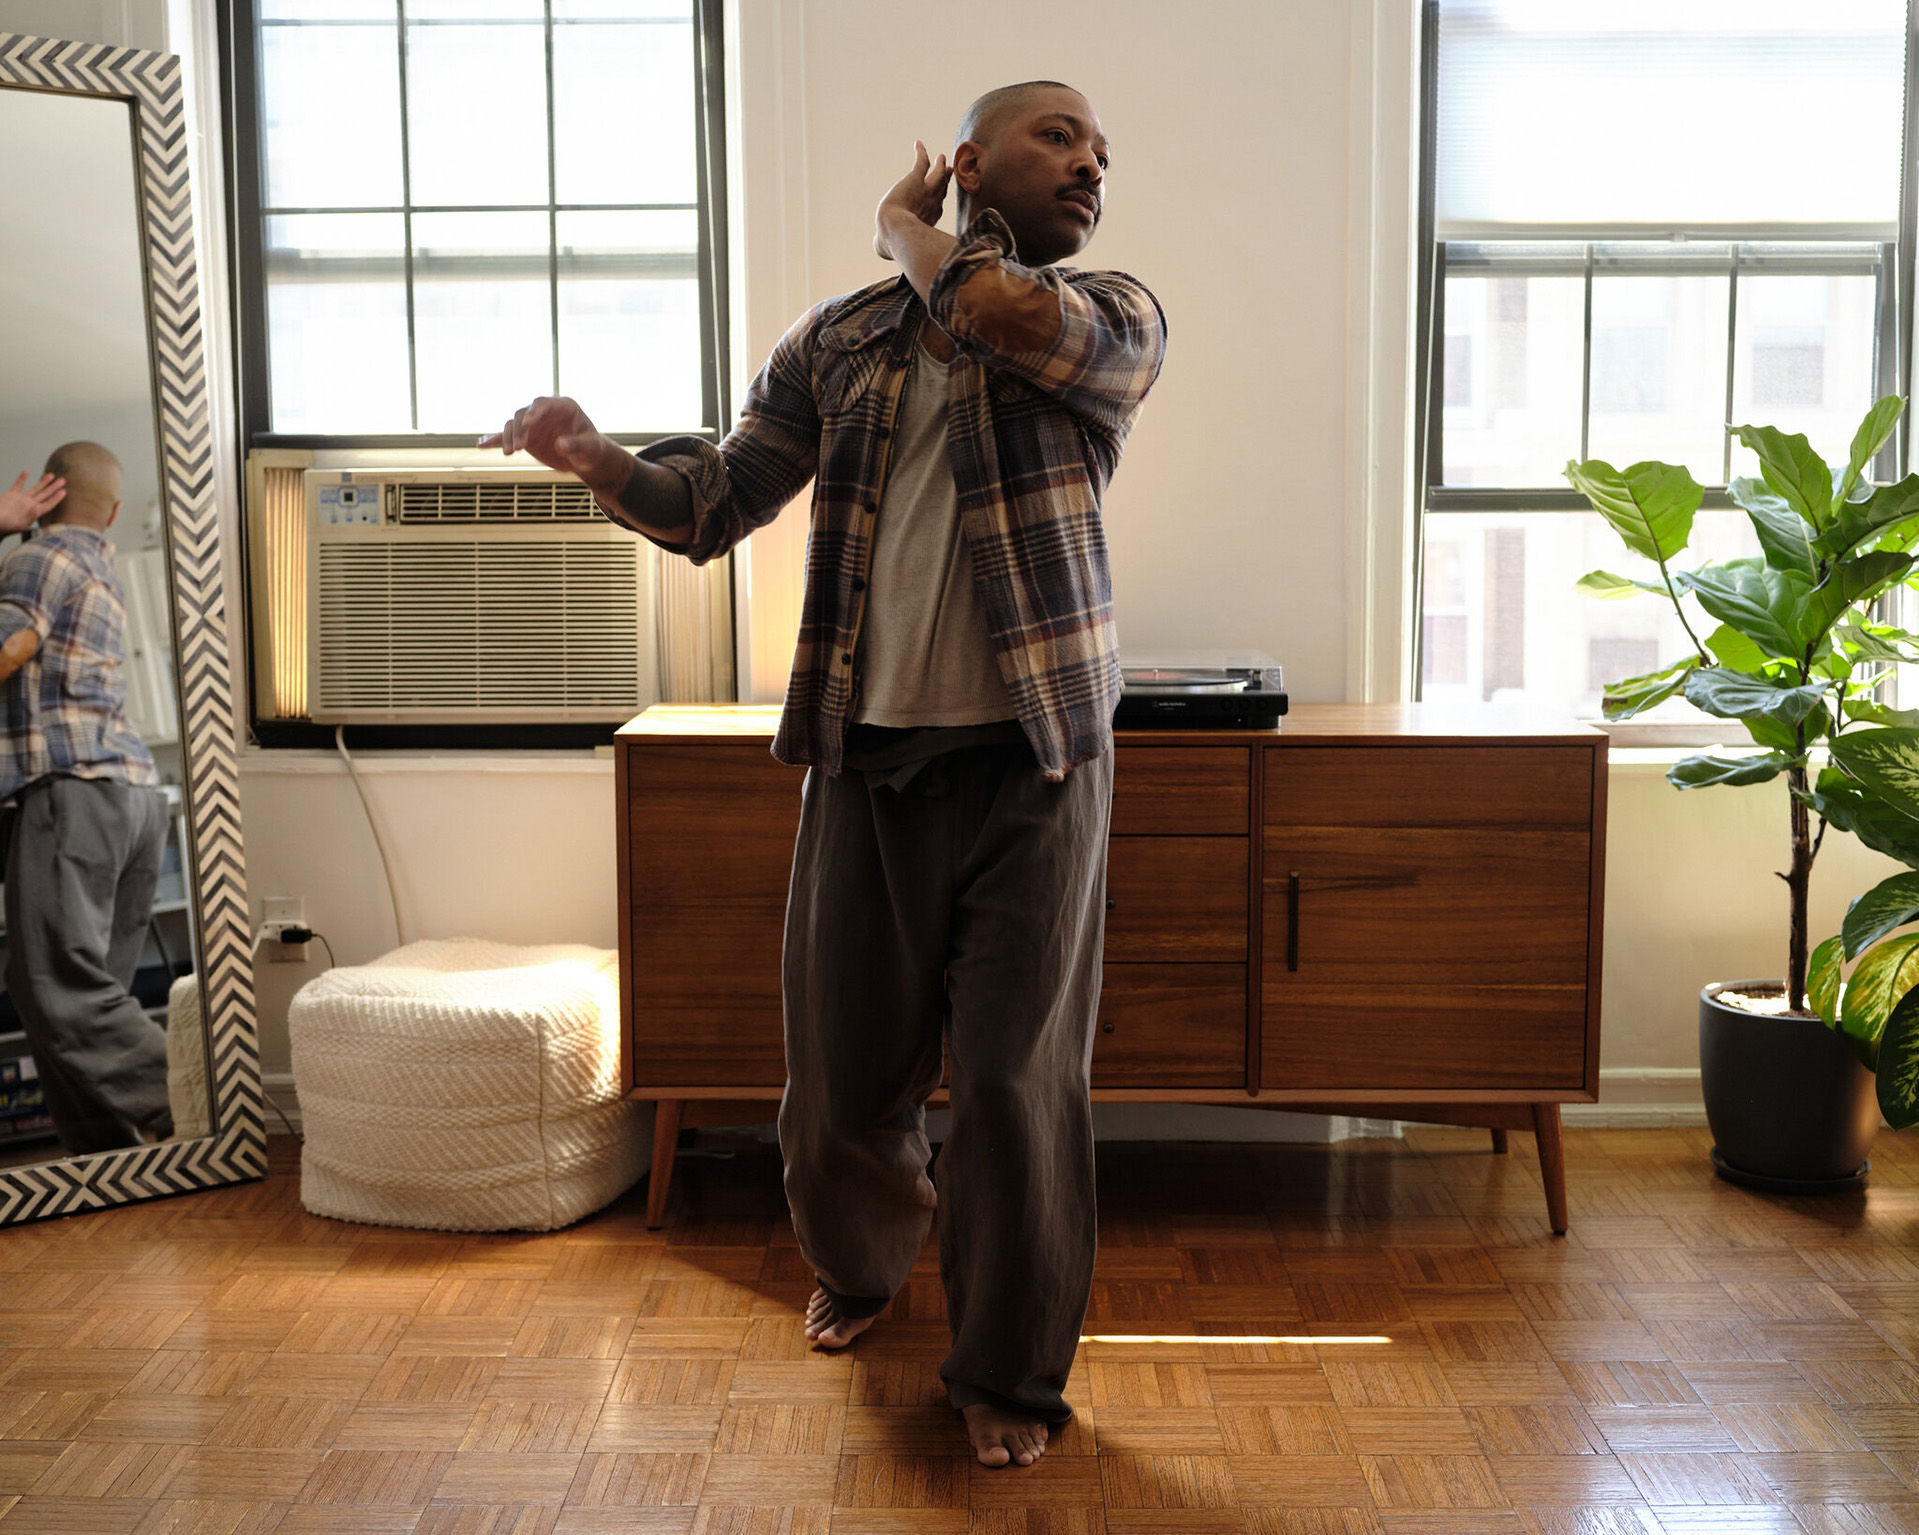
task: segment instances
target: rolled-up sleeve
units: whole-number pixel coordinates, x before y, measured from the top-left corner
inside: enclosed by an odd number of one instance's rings
[[[959,345],[988,366],[1017,374],[1080,415],[1115,430],[1132,415],[1154,382],[1164,358],[1167,324],[1157,300],[1143,284],[1121,272],[1063,272],[1047,268],[1028,268],[1013,260],[1014,239],[1001,214],[987,209],[966,231],[935,275],[928,294],[928,313]]]
[[[694,533],[683,544],[664,539],[635,524],[614,518],[667,550],[701,565],[729,551],[755,530],[773,520],[813,477],[818,464],[821,425],[813,390],[811,355],[819,311],[815,308],[788,330],[748,390],[739,422],[720,445],[687,435],[665,439],[641,450],[639,458],[677,472],[689,487]]]

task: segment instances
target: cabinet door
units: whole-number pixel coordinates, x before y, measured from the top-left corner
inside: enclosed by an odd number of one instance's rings
[[[624,977],[635,1083],[642,1086],[777,1086],[785,1081],[781,1000],[781,955],[786,897],[801,803],[802,771],[773,761],[759,741],[704,746],[626,745],[632,954],[630,976]]]
[[[1262,1085],[1269,1088],[1578,1089],[1585,1081],[1593,755],[1588,748],[1360,747],[1267,749],[1262,882]]]

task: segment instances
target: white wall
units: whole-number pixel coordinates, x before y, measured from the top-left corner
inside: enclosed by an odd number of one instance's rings
[[[821,296],[892,273],[870,251],[874,204],[911,164],[913,137],[944,148],[966,103],[987,89],[1019,79],[1060,78],[1089,96],[1113,146],[1103,224],[1079,263],[1131,271],[1155,291],[1169,319],[1169,348],[1164,371],[1140,418],[1104,507],[1124,646],[1206,645],[1263,648],[1286,661],[1289,685],[1301,698],[1340,698],[1344,679],[1344,623],[1326,590],[1341,583],[1348,171],[1349,0],[1223,0],[1190,9],[1147,0],[1089,6],[1037,6],[1018,0],[915,7],[945,25],[905,27],[892,0],[806,0],[803,66],[808,105],[805,242],[812,285]]]
[[[529,944],[567,942],[616,947],[614,795],[612,761],[586,754],[371,756],[359,764],[367,801],[394,863],[396,895],[408,938],[466,936]],[[343,964],[364,960],[390,949],[396,940],[392,906],[367,813],[338,759],[310,752],[253,753],[241,778],[249,884],[256,910],[268,896],[302,896],[307,918]],[[263,946],[256,974],[264,1070],[270,1076],[287,1071],[286,1007],[294,991],[323,967],[323,950],[314,943],[308,964],[270,962],[278,945]]]
[[[0,5],[0,30],[28,35],[166,51],[176,45],[170,44],[166,0],[5,0]]]
[[[1610,779],[1603,993],[1602,1107],[1611,1104],[1616,1120],[1637,1104],[1654,1118],[1663,1104],[1698,1109],[1697,992],[1711,981],[1782,977],[1787,966],[1788,904],[1785,884],[1773,874],[1789,865],[1789,805],[1783,778],[1759,787],[1677,790],[1665,781],[1662,755],[1649,751],[1616,751]],[[1810,942],[1815,943],[1837,932],[1848,902],[1902,866],[1860,847],[1849,835],[1828,835],[1814,868],[1810,903]]]
[[[872,206],[907,165],[912,137],[943,145],[962,106],[979,91],[1017,78],[1062,77],[1091,96],[1114,146],[1108,217],[1085,260],[1130,269],[1156,290],[1170,315],[1170,356],[1106,503],[1122,633],[1128,645],[1257,645],[1283,658],[1297,698],[1388,696],[1403,677],[1404,461],[1412,0],[1226,0],[1181,11],[1158,0],[1107,0],[1046,8],[1008,0],[929,0],[908,8],[878,0],[741,0],[731,21],[737,353],[750,370],[807,302],[885,274],[870,248]],[[1622,761],[1611,776],[1602,1113],[1628,1118],[1696,1112],[1696,991],[1708,981],[1783,969],[1785,804],[1782,789],[1673,791],[1653,764]],[[612,765],[581,753],[571,758],[418,758],[370,764],[367,787],[394,849],[405,915],[420,935],[614,942]],[[242,774],[251,896],[299,895],[343,964],[369,958],[392,942],[381,867],[345,773],[323,754],[247,753]],[[749,598],[747,667],[761,696],[778,695],[792,632],[803,527],[790,515],[755,537],[740,577]],[[25,13],[95,18],[87,37],[152,44],[141,29],[206,47],[211,0],[137,0],[68,7],[0,0],[0,29],[22,30]],[[1834,836],[1814,878],[1814,937],[1824,936],[1883,863]],[[262,1048],[269,1073],[285,1070],[284,1003],[312,966],[260,966]],[[1166,1119],[1181,1134],[1208,1120]]]
[[[750,288],[746,329],[754,366],[807,302],[896,273],[872,253],[874,205],[912,162],[914,138],[944,149],[967,102],[993,86],[1027,78],[1060,78],[1089,96],[1112,144],[1105,219],[1080,264],[1129,270],[1155,291],[1169,318],[1166,367],[1138,422],[1105,505],[1122,644],[1130,648],[1214,646],[1266,649],[1286,662],[1290,690],[1304,700],[1346,696],[1346,616],[1343,608],[1348,252],[1352,10],[1349,0],[1223,0],[1192,10],[1148,0],[1052,7],[1000,0],[901,7],[886,0],[767,0],[744,8],[745,129],[746,263],[774,263],[785,280]],[[763,697],[778,698],[792,631],[770,639],[748,669]],[[754,597],[799,573],[788,542],[753,552]]]

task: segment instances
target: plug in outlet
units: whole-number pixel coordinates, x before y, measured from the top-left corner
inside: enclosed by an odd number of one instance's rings
[[[272,962],[304,962],[308,957],[309,943],[290,944],[279,942],[279,935],[285,928],[306,926],[303,897],[264,897],[262,908],[262,929],[272,944],[269,957]]]

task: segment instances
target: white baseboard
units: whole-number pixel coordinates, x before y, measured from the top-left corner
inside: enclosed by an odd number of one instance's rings
[[[266,1130],[269,1135],[287,1134],[289,1122],[296,1135],[303,1130],[303,1120],[292,1073],[265,1073],[262,1077],[263,1096],[266,1100],[265,1116]],[[280,1112],[275,1112],[276,1105]]]
[[[1706,1122],[1700,1087],[1700,1071],[1695,1068],[1602,1068],[1600,1074],[1600,1100],[1596,1103],[1569,1103],[1561,1105],[1562,1125],[1568,1129],[1619,1128],[1661,1128],[1703,1126]]]
[[[1570,1104],[1562,1106],[1562,1123],[1571,1128],[1647,1128],[1702,1125],[1706,1123],[1698,1068],[1602,1068],[1600,1074],[1600,1101],[1593,1104]]]

